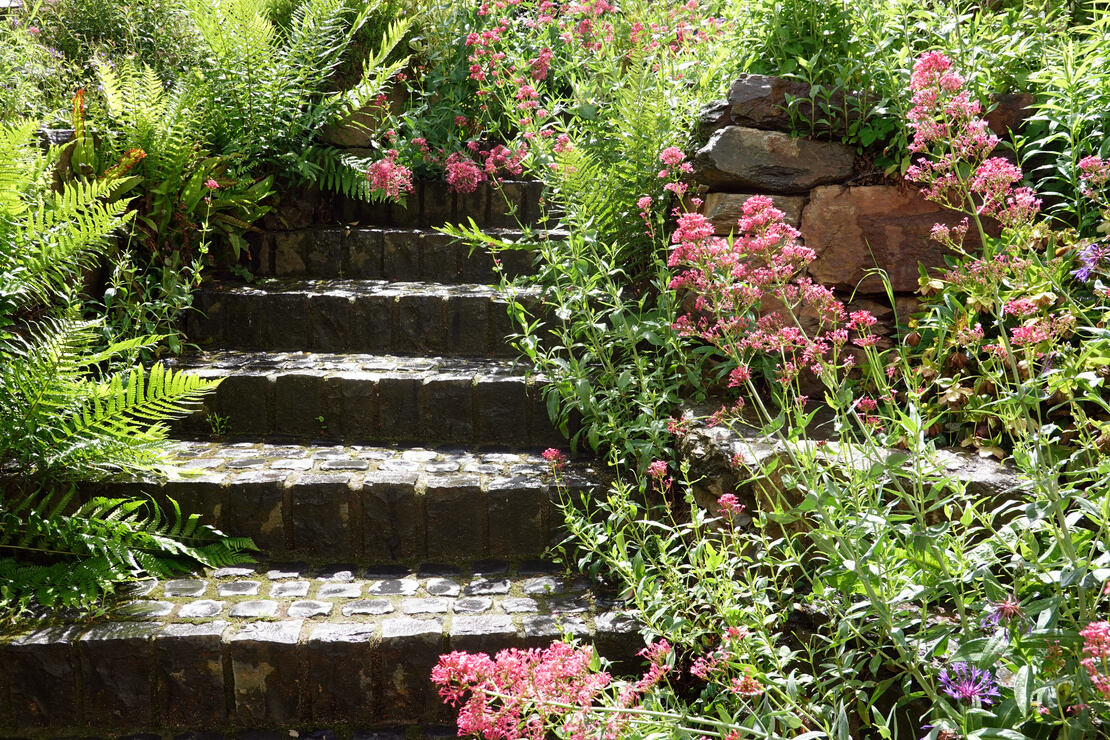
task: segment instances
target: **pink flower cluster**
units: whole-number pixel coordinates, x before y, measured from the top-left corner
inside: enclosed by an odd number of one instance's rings
[[[563,642],[554,642],[547,649],[503,650],[492,659],[488,655],[455,652],[442,656],[430,675],[441,698],[452,706],[460,707],[457,720],[459,735],[473,735],[490,740],[544,739],[550,728],[558,728],[561,737],[577,740],[620,737],[631,716],[628,712],[593,712],[596,702],[608,702],[613,709],[623,710],[635,708],[644,694],[658,685],[672,670],[674,649],[667,641],[661,640],[651,644],[638,653],[649,662],[647,670],[637,681],[620,686],[615,698],[607,698],[603,691],[613,684],[610,674],[591,668],[595,653],[590,646],[576,647]]]
[[[1039,211],[1040,202],[1029,188],[1015,186],[1024,178],[1021,169],[1003,158],[990,156],[999,142],[982,117],[980,102],[971,100],[964,86],[965,80],[952,69],[951,61],[940,52],[929,52],[918,58],[911,76],[912,108],[907,116],[914,135],[910,149],[921,155],[907,171],[906,179],[919,184],[925,197],[947,207],[997,219],[1005,226],[1014,227],[1029,223]],[[959,232],[943,227],[933,229],[933,239],[958,246],[966,233],[966,226]]]
[[[1079,173],[1081,184],[1081,192],[1089,198],[1096,199],[1099,190],[1110,181],[1110,160],[1106,160],[1094,155],[1082,158],[1079,162]]]
[[[1110,622],[1103,621],[1089,623],[1079,634],[1084,638],[1083,652],[1088,656],[1081,661],[1096,689],[1106,698],[1110,699],[1110,676],[1103,672],[1106,668],[1106,658],[1110,656]]]
[[[738,365],[730,376],[730,385],[742,385],[748,378],[746,360],[754,355],[766,355],[778,360],[780,380],[790,382],[803,368],[818,373],[850,342],[861,347],[873,346],[878,339],[873,333],[875,318],[865,311],[849,314],[830,289],[815,283],[801,274],[815,258],[815,252],[799,243],[799,232],[784,221],[784,213],[775,209],[769,196],[754,196],[745,201],[734,241],[715,236],[712,224],[702,215],[694,212],[679,214],[668,265],[681,271],[672,279],[670,288],[694,294],[694,310],[678,318],[674,326],[681,334],[697,336],[732,355],[738,351],[743,357],[731,357]],[[764,301],[796,311],[804,307],[817,316],[818,329],[811,334],[804,331],[782,311],[765,311]]]
[[[383,193],[387,198],[398,199],[402,192],[409,193],[413,192],[412,175],[410,170],[396,161],[399,154],[394,148],[387,152],[387,157],[371,164],[366,174],[373,190]]]
[[[554,448],[546,448],[542,454],[542,458],[550,464],[553,469],[557,471],[563,469],[566,465],[568,461],[566,454]]]
[[[446,181],[450,189],[457,193],[473,193],[481,183],[487,181],[487,172],[464,152],[455,152],[447,157],[445,168],[446,172]]]
[[[493,659],[486,655],[455,652],[442,656],[430,675],[441,697],[452,706],[460,707],[457,719],[459,735],[474,735],[491,740],[544,739],[548,723],[559,722],[571,730],[569,737],[586,738],[583,716],[601,692],[612,681],[608,673],[592,671],[593,651],[592,647],[574,647],[563,642],[554,642],[546,649],[502,650]],[[554,704],[568,704],[576,708],[569,710]],[[581,725],[582,732],[574,732],[575,725]]]

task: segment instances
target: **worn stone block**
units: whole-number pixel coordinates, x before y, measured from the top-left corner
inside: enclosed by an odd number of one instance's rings
[[[413,440],[417,438],[419,414],[418,392],[420,387],[419,381],[407,374],[384,374],[377,382],[380,433],[383,438],[398,441]]]
[[[81,627],[52,627],[34,631],[7,643],[0,643],[0,664],[7,679],[12,714],[18,727],[71,727],[80,724],[82,703],[77,684],[78,662],[72,647],[80,635]]]
[[[629,667],[636,662],[636,654],[645,644],[639,632],[640,625],[632,613],[618,611],[599,613],[595,618],[595,628],[594,643],[601,656]]]
[[[484,443],[520,444],[527,441],[528,433],[527,421],[530,401],[526,396],[526,383],[524,377],[514,376],[493,378],[480,378],[474,389],[475,407],[475,428],[473,436],[475,442]]]
[[[350,474],[340,473],[336,474],[314,474],[302,475],[290,488],[290,514],[292,525],[294,549],[308,553],[329,551],[333,556],[337,553],[351,553],[357,543],[351,543],[350,520]]]
[[[488,553],[488,530],[486,502],[477,476],[431,476],[427,479],[424,496],[425,501],[427,549],[438,557],[448,558],[481,557]]]
[[[334,606],[333,602],[314,600],[300,600],[293,603],[288,607],[287,614],[289,617],[300,618],[308,618],[326,616],[330,614]]]
[[[421,279],[420,256],[420,234],[411,230],[394,229],[385,231],[382,235],[383,245],[382,249],[383,259],[383,265],[382,276],[392,281],[416,281]]]
[[[157,691],[156,712],[163,723],[176,727],[222,727],[227,718],[224,687],[224,675],[221,654],[223,633],[228,629],[228,622],[217,621],[204,624],[169,624],[155,636],[154,642]]]
[[[439,226],[449,222],[455,222],[456,206],[456,197],[444,181],[428,181],[421,183],[422,209],[422,215],[425,223],[431,226]]]
[[[423,498],[415,495],[417,476],[413,474],[378,471],[368,474],[364,480],[361,495],[363,522],[364,553],[367,559],[385,561],[409,561],[424,557],[425,551]]]
[[[458,282],[462,274],[462,269],[467,261],[465,247],[457,243],[454,238],[443,234],[428,233],[422,235],[418,242],[420,254],[420,279],[429,282],[451,283]]]
[[[446,320],[446,331],[444,335],[444,343],[453,353],[486,356],[494,354],[502,354],[505,346],[501,340],[511,330],[508,318],[504,313],[498,310],[491,311],[491,302],[483,296],[468,296],[466,297],[454,297],[447,302]]]
[[[263,274],[272,274],[278,277],[298,277],[307,274],[306,255],[307,240],[305,232],[300,231],[273,232],[271,239],[272,266],[263,265]]]
[[[717,236],[726,236],[737,231],[737,221],[741,218],[743,205],[754,194],[711,192],[705,196],[701,211],[712,223]],[[785,221],[796,228],[800,227],[803,207],[806,201],[804,196],[796,196],[775,195],[771,196],[774,207],[783,212]]]
[[[190,339],[202,345],[207,345],[223,341],[225,336],[224,323],[225,316],[223,299],[224,295],[217,291],[207,290],[199,290],[194,297],[193,310],[186,313],[186,332]]]
[[[840,144],[795,138],[788,134],[734,126],[729,126],[716,132],[694,158],[695,176],[698,181],[717,189],[774,193],[802,193],[816,186],[844,181],[853,174],[855,156],[852,149]]]
[[[314,721],[330,721],[353,722],[373,720],[374,664],[374,648],[376,641],[377,628],[371,624],[324,624],[313,628],[306,644],[308,659],[306,687],[311,709],[311,716]]]
[[[452,651],[483,652],[492,655],[499,651],[519,644],[518,630],[510,616],[504,615],[460,615],[453,618],[450,631],[450,645]]]
[[[364,352],[389,352],[394,350],[393,327],[394,297],[389,293],[380,295],[363,295],[350,307],[350,333],[353,343]],[[348,352],[353,348],[347,348]]]
[[[252,296],[244,296],[244,310],[240,321],[229,320],[227,330],[229,346],[240,348],[254,348],[271,350],[298,351],[308,346],[311,339],[309,296],[305,293],[297,291],[272,292],[266,298],[264,311],[260,310],[262,304]],[[257,320],[262,326],[255,328],[250,325]]]
[[[470,374],[460,374],[452,376],[440,375],[426,379],[420,386],[420,429],[421,438],[439,440],[446,442],[469,442],[473,434],[474,409],[472,396],[473,388],[473,380]]]
[[[524,204],[526,200],[525,183],[518,181],[503,181],[500,187],[493,191],[490,196],[490,213],[488,225],[495,228],[515,228],[518,224],[518,219],[524,222],[527,208]]]
[[[306,232],[306,243],[304,251],[306,268],[305,274],[315,279],[328,278],[336,278],[344,275],[344,245],[346,228],[316,228]]]
[[[344,291],[321,292],[311,296],[307,303],[309,314],[308,343],[300,348],[323,352],[345,352],[366,351],[371,349],[361,344],[360,324],[356,323],[354,308],[357,297]]]
[[[266,618],[276,616],[279,606],[278,602],[270,600],[250,600],[237,603],[232,606],[230,610],[230,616],[236,618]]]
[[[227,502],[224,509],[224,523],[228,530],[242,536],[249,536],[261,549],[281,551],[289,548],[286,539],[283,503],[285,474],[281,471],[261,470],[238,474],[232,478],[232,483],[226,490]]]
[[[154,695],[154,683],[153,636],[163,628],[158,622],[120,622],[94,626],[83,635],[78,643],[81,668],[86,721],[102,726],[143,726],[151,720]]]
[[[343,272],[348,277],[354,279],[379,278],[383,276],[383,231],[376,229],[351,229],[346,232],[343,244],[344,257]]]
[[[480,227],[489,225],[489,210],[491,199],[491,188],[487,185],[478,187],[474,192],[467,194],[460,193],[456,194],[456,209],[457,219],[465,223],[470,218]]]
[[[249,623],[235,633],[225,637],[225,644],[231,658],[235,719],[241,722],[275,724],[296,720],[302,717],[302,686],[303,678],[298,661],[298,643],[303,621],[294,621]]]
[[[382,623],[382,637],[376,657],[375,692],[377,708],[376,715],[382,722],[396,721],[413,722],[442,714],[441,703],[428,677],[428,670],[446,650],[442,621],[435,619],[417,619],[402,617],[384,619]]]
[[[491,480],[487,489],[490,555],[496,557],[506,557],[537,554],[543,552],[550,543],[546,523],[549,494],[544,486],[534,478],[515,477],[509,478],[502,477]]]
[[[425,293],[409,293],[399,295],[395,301],[395,318],[392,351],[401,354],[442,354],[447,347],[445,338],[447,299],[441,295]]]
[[[325,409],[321,396],[321,377],[317,374],[289,372],[277,375],[274,388],[275,432],[285,434],[319,434],[321,422],[317,419],[324,416]]]
[[[263,375],[235,375],[224,380],[216,390],[217,412],[228,418],[228,433],[234,435],[251,435],[268,434],[274,432],[274,418],[273,401],[275,386],[274,378]],[[207,421],[204,421],[205,431],[210,431]]]

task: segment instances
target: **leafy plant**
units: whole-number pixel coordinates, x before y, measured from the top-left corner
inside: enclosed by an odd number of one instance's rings
[[[34,126],[0,126],[0,474],[5,484],[0,503],[0,604],[9,615],[34,605],[90,608],[115,587],[114,582],[146,573],[165,574],[191,565],[224,562],[253,547],[248,540],[229,538],[176,511],[167,518],[152,501],[94,500],[71,511],[72,482],[158,471],[167,421],[185,412],[216,383],[156,365],[150,368],[121,366],[120,361],[160,337],[135,338],[95,350],[100,321],[76,318],[82,269],[90,267],[109,250],[111,239],[131,217],[125,200],[113,200],[121,181],[112,176],[67,183],[58,193],[51,190],[58,151],[45,156],[32,141]]]

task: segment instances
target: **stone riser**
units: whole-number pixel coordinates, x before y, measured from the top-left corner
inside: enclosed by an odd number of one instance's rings
[[[379,229],[332,227],[320,227],[266,234],[252,254],[251,271],[257,275],[279,277],[378,279],[393,281],[424,281],[444,283],[496,283],[498,279],[492,256],[485,250],[475,250],[472,255],[467,245],[438,232],[415,229]],[[531,271],[533,253],[529,250],[506,250],[499,258],[506,274],[511,278]],[[517,238],[516,233],[503,238]]]
[[[309,367],[283,366],[278,362],[273,369],[210,367],[203,363],[187,368],[205,376],[225,378],[213,394],[207,397],[201,409],[175,425],[180,432],[196,438],[210,438],[212,431],[209,414],[228,418],[228,433],[237,436],[285,437],[345,442],[351,444],[381,442],[476,445],[506,445],[514,448],[560,446],[566,442],[551,425],[537,385],[520,376],[490,372],[487,367],[461,364],[418,373],[410,367],[396,370],[363,368],[354,363],[339,368],[321,365],[313,355]]]
[[[415,182],[415,192],[409,195],[405,206],[385,202],[375,204],[324,194],[318,191],[302,192],[282,200],[278,208],[263,219],[262,226],[268,230],[289,230],[313,225],[338,223],[388,227],[439,227],[446,223],[466,223],[471,219],[481,228],[517,228],[519,224],[535,224],[541,216],[540,203],[542,185],[534,181],[505,181],[500,189],[495,189],[486,184],[470,194],[453,194],[444,182]]]
[[[38,734],[57,737],[76,728],[132,732],[153,727],[224,731],[231,727],[279,727],[305,723],[339,722],[360,725],[449,723],[453,713],[436,695],[428,675],[441,654],[454,650],[493,652],[504,648],[546,645],[560,634],[556,619],[545,615],[451,615],[430,619],[394,615],[358,623],[327,623],[301,619],[272,622],[172,624],[150,621],[44,629],[12,644],[0,644],[0,690],[0,728],[12,733],[37,728]],[[595,621],[589,614],[567,616],[572,629],[587,638],[593,636],[603,654],[616,658],[629,658],[639,644],[638,636],[606,613]]]
[[[392,283],[361,281],[279,281],[250,286],[231,283],[216,283],[198,293],[195,304],[198,311],[190,315],[188,331],[191,340],[204,347],[243,350],[375,353],[410,355],[451,355],[476,357],[513,356],[513,350],[504,340],[514,329],[504,304],[496,299],[496,291],[488,286],[468,285],[447,286],[422,283]]]
[[[465,475],[425,476],[387,471],[314,473],[290,475],[288,471],[263,470],[210,474],[159,485],[141,482],[90,487],[85,492],[116,496],[154,495],[157,499],[173,498],[185,513],[201,513],[203,521],[235,535],[251,537],[268,558],[313,559],[323,557],[353,563],[402,563],[538,556],[560,539],[561,518],[554,507],[558,497],[555,488],[536,478]]]

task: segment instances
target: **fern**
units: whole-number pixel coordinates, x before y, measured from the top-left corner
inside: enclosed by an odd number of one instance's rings
[[[114,583],[141,575],[165,575],[198,564],[218,564],[241,558],[241,552],[253,546],[248,540],[230,538],[183,515],[171,501],[168,515],[151,500],[99,499],[74,507],[70,482],[158,472],[168,421],[187,409],[216,383],[156,365],[150,368],[124,366],[122,360],[138,349],[155,344],[161,337],[135,338],[96,350],[102,319],[83,320],[76,315],[82,268],[94,264],[112,244],[111,233],[127,222],[127,201],[115,199],[115,179],[68,183],[58,192],[52,188],[52,155],[44,155],[31,141],[32,127],[0,127],[0,614],[13,614],[31,606],[90,608],[114,589]]]
[[[97,607],[114,589],[112,584],[142,576],[166,577],[191,570],[198,564],[217,568],[244,560],[243,552],[254,547],[246,538],[230,538],[211,526],[201,524],[197,515],[183,515],[175,502],[169,501],[167,513],[151,501],[138,499],[94,498],[66,514],[74,499],[73,489],[64,489],[58,494],[23,498],[8,502],[0,499],[0,611],[15,615],[34,604],[48,609],[66,607],[87,610]]]
[[[324,146],[321,135],[328,127],[347,123],[387,88],[391,80],[407,63],[407,58],[390,60],[408,31],[410,20],[390,24],[378,48],[362,62],[362,75],[350,89],[336,92],[330,89],[334,75],[345,60],[353,38],[381,3],[365,2],[356,9],[346,0],[307,0],[293,8],[287,28],[280,29],[269,19],[275,8],[264,0],[187,0],[208,53],[209,65],[194,91],[208,140],[218,153],[240,157],[247,167],[274,171],[290,185],[313,184],[353,197],[369,199],[371,190],[357,182],[368,163]]]

